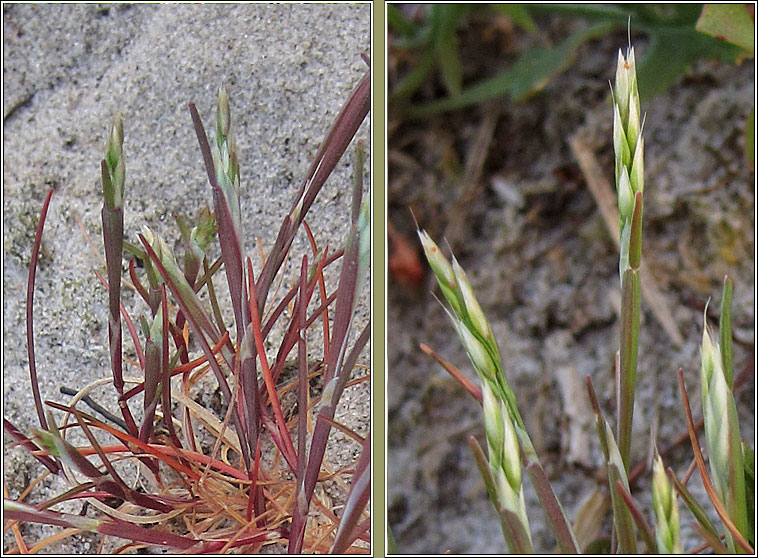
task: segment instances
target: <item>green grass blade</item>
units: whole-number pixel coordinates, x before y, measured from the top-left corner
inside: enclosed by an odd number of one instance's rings
[[[729,389],[733,389],[734,380],[733,377],[733,357],[732,338],[731,315],[731,310],[733,287],[734,286],[733,279],[727,276],[724,280],[720,312],[719,331],[719,342],[725,379]]]
[[[435,57],[433,52],[430,50],[423,53],[417,65],[399,81],[390,93],[389,105],[391,108],[393,104],[403,101],[413,95],[426,80],[433,68],[435,61]]]
[[[599,23],[571,35],[556,47],[532,50],[524,53],[512,68],[480,83],[463,90],[460,95],[415,107],[409,107],[405,115],[411,118],[424,118],[443,112],[465,108],[492,99],[508,95],[517,100],[521,100],[544,87],[551,78],[567,69],[576,55],[578,46],[587,40],[601,36],[614,28],[613,24]]]
[[[573,529],[562,506],[557,498],[544,470],[538,460],[530,462],[526,467],[527,472],[534,487],[546,516],[552,532],[556,539],[560,552],[564,554],[581,554]]]
[[[437,63],[439,67],[442,81],[448,93],[452,98],[460,95],[462,84],[462,68],[458,52],[458,43],[456,35],[458,24],[464,12],[465,7],[459,4],[446,4],[442,5],[432,5],[431,17],[434,27],[434,47]]]
[[[755,28],[754,21],[754,14],[748,9],[747,5],[735,4],[708,4],[703,7],[703,11],[696,25],[696,29],[717,39],[727,41],[744,49],[749,57],[753,57]]]
[[[705,531],[711,533],[716,539],[720,539],[715,526],[704,509],[681,482],[676,476],[673,470],[669,467],[667,470],[667,474],[674,488],[679,494],[697,521]]]
[[[630,513],[632,518],[637,526],[649,554],[655,554],[657,549],[654,534],[652,529],[648,524],[641,509],[621,480],[619,480],[615,483],[614,487],[623,501]]]
[[[368,503],[371,490],[371,469],[370,465],[371,445],[370,431],[362,444],[361,453],[355,468],[344,509],[335,538],[329,553],[337,554],[344,553],[354,541],[353,534],[362,513]]]
[[[410,37],[414,35],[416,31],[416,29],[412,22],[408,21],[397,7],[392,4],[386,4],[387,11],[386,14],[388,27],[394,32],[406,37]]]
[[[531,33],[537,33],[538,29],[536,24],[532,18],[527,7],[523,5],[515,4],[493,4],[491,7],[495,12],[506,16],[510,18],[512,22]]]

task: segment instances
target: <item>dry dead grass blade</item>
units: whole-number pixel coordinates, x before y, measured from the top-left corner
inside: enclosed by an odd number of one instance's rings
[[[480,193],[482,185],[480,180],[482,172],[494,135],[500,112],[496,106],[492,105],[487,108],[472,144],[466,157],[466,165],[462,176],[460,193],[449,211],[448,225],[443,236],[454,249],[458,246],[459,240],[463,237],[471,206]]]

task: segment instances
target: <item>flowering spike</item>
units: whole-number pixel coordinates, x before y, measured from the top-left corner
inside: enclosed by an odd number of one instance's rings
[[[222,140],[230,134],[231,118],[228,96],[224,87],[220,87],[218,94],[217,127],[217,139],[219,147],[221,147]]]
[[[492,467],[496,469],[502,465],[504,456],[504,447],[505,433],[503,423],[502,412],[499,404],[488,383],[484,382],[482,386],[482,403],[485,432],[487,438],[489,453],[489,459]]]
[[[652,492],[653,507],[656,520],[656,529],[655,533],[658,552],[662,554],[682,554],[677,496],[676,492],[669,482],[662,460],[656,449],[653,465]]]
[[[623,55],[620,48],[618,53],[614,95],[614,103],[618,106],[620,114],[624,120],[627,118],[629,107],[629,75],[628,70],[629,66]]]
[[[634,195],[629,174],[626,167],[622,167],[618,190],[618,200],[619,212],[622,222],[626,223],[631,220],[633,214],[634,204]]]
[[[119,209],[123,206],[123,202],[125,179],[125,164],[123,154],[123,141],[124,137],[123,126],[123,121],[120,114],[116,114],[106,145],[105,164],[103,179],[104,196],[106,205],[109,210]]]
[[[616,173],[617,184],[619,176],[618,173],[621,167],[627,165],[631,157],[630,149],[620,113],[620,109],[618,105],[614,105],[613,137],[614,149],[616,161],[617,175]]]
[[[426,256],[432,270],[439,281],[445,283],[450,287],[455,289],[457,284],[455,275],[451,266],[447,259],[443,256],[437,245],[424,230],[418,230],[417,232]]]
[[[644,164],[643,159],[644,139],[640,136],[637,142],[635,152],[631,166],[631,171],[629,174],[630,185],[634,193],[640,192],[640,193],[644,192]]]
[[[471,286],[464,271],[454,257],[453,259],[453,270],[456,277],[459,290],[463,298],[466,311],[475,329],[483,338],[489,340],[493,338],[486,318],[474,294]]]

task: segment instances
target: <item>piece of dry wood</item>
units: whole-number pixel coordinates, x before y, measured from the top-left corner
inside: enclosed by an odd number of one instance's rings
[[[589,189],[597,203],[601,214],[617,246],[619,246],[619,218],[615,195],[598,162],[593,151],[579,135],[575,134],[568,141],[584,175]],[[683,344],[683,338],[673,318],[673,314],[666,299],[659,289],[643,260],[640,266],[642,289],[642,294],[656,318],[674,345],[678,348]]]

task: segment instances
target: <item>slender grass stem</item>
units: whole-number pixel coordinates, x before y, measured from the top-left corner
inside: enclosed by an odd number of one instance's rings
[[[39,421],[42,428],[46,431],[48,427],[40,394],[36,368],[34,336],[33,318],[34,306],[34,290],[37,265],[41,244],[43,231],[50,203],[54,190],[50,189],[44,201],[36,233],[30,261],[27,289],[26,304],[27,347],[32,393]]]
[[[622,292],[620,362],[618,382],[618,403],[616,436],[625,474],[629,472],[635,390],[636,386],[641,290],[639,271],[641,260],[643,195],[644,188],[643,155],[644,143],[640,121],[640,107],[634,50],[631,46],[625,56],[619,51],[617,63],[615,84],[612,88],[614,109],[613,118],[613,140],[615,156],[615,171],[620,223],[620,251],[619,268]]]

